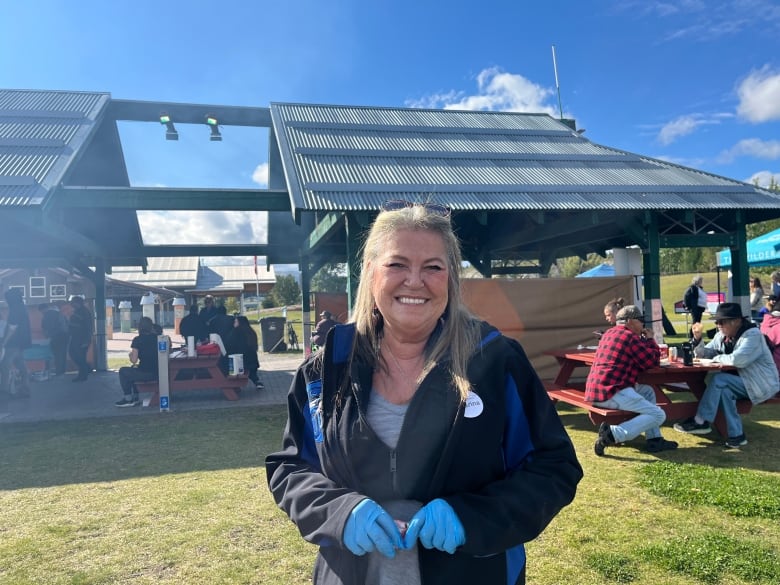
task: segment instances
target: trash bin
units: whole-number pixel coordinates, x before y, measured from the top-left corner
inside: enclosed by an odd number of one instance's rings
[[[279,352],[286,351],[286,345],[284,341],[284,335],[286,320],[284,317],[265,317],[260,320],[261,333],[262,339],[262,350],[267,353],[272,352]]]

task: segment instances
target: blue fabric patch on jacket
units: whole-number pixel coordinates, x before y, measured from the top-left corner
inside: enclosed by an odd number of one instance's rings
[[[319,443],[323,442],[322,415],[322,384],[321,379],[308,383],[306,389],[308,397],[308,401],[309,419],[311,423],[312,434],[315,442]]]

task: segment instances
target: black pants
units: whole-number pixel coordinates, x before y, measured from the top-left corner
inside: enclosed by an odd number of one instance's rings
[[[53,336],[50,340],[50,350],[53,356],[54,368],[56,375],[63,375],[66,371],[66,365],[68,345],[68,337],[67,333],[63,333]]]
[[[86,357],[89,346],[89,344],[84,345],[71,340],[69,347],[69,356],[76,365],[78,369],[78,378],[82,379],[86,379],[91,370],[91,367],[88,363]]]
[[[135,367],[121,367],[119,370],[119,380],[125,397],[132,396],[137,398],[138,394],[134,384],[136,382],[158,380],[158,372],[143,371]]]

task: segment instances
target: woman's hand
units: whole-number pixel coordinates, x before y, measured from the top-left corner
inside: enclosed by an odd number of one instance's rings
[[[463,526],[452,507],[445,501],[441,499],[435,499],[418,511],[409,523],[404,539],[405,548],[410,549],[418,537],[421,544],[426,548],[430,549],[435,548],[453,554],[457,547],[465,544],[465,532]]]
[[[402,539],[399,528],[389,514],[379,505],[371,499],[366,498],[356,505],[351,512],[344,529],[343,535],[344,545],[354,554],[360,556],[376,550],[388,558],[394,558],[396,549],[402,548]]]

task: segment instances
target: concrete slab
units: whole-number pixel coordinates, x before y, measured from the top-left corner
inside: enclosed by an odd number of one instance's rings
[[[157,405],[122,408],[115,407],[113,403],[122,397],[117,371],[93,372],[85,382],[72,382],[75,373],[50,378],[46,381],[30,381],[30,395],[26,397],[10,397],[0,393],[0,424],[53,420],[61,420],[113,416],[138,416],[161,415]],[[172,412],[181,411],[226,408],[238,408],[250,406],[284,404],[295,372],[303,359],[302,353],[260,353],[260,369],[259,376],[265,387],[259,391],[250,383],[241,391],[239,401],[227,401],[219,389],[179,392],[175,392],[171,397],[170,408]],[[113,340],[108,340],[108,358],[127,355],[133,334],[115,334]],[[173,346],[179,345],[179,339],[172,335]]]

